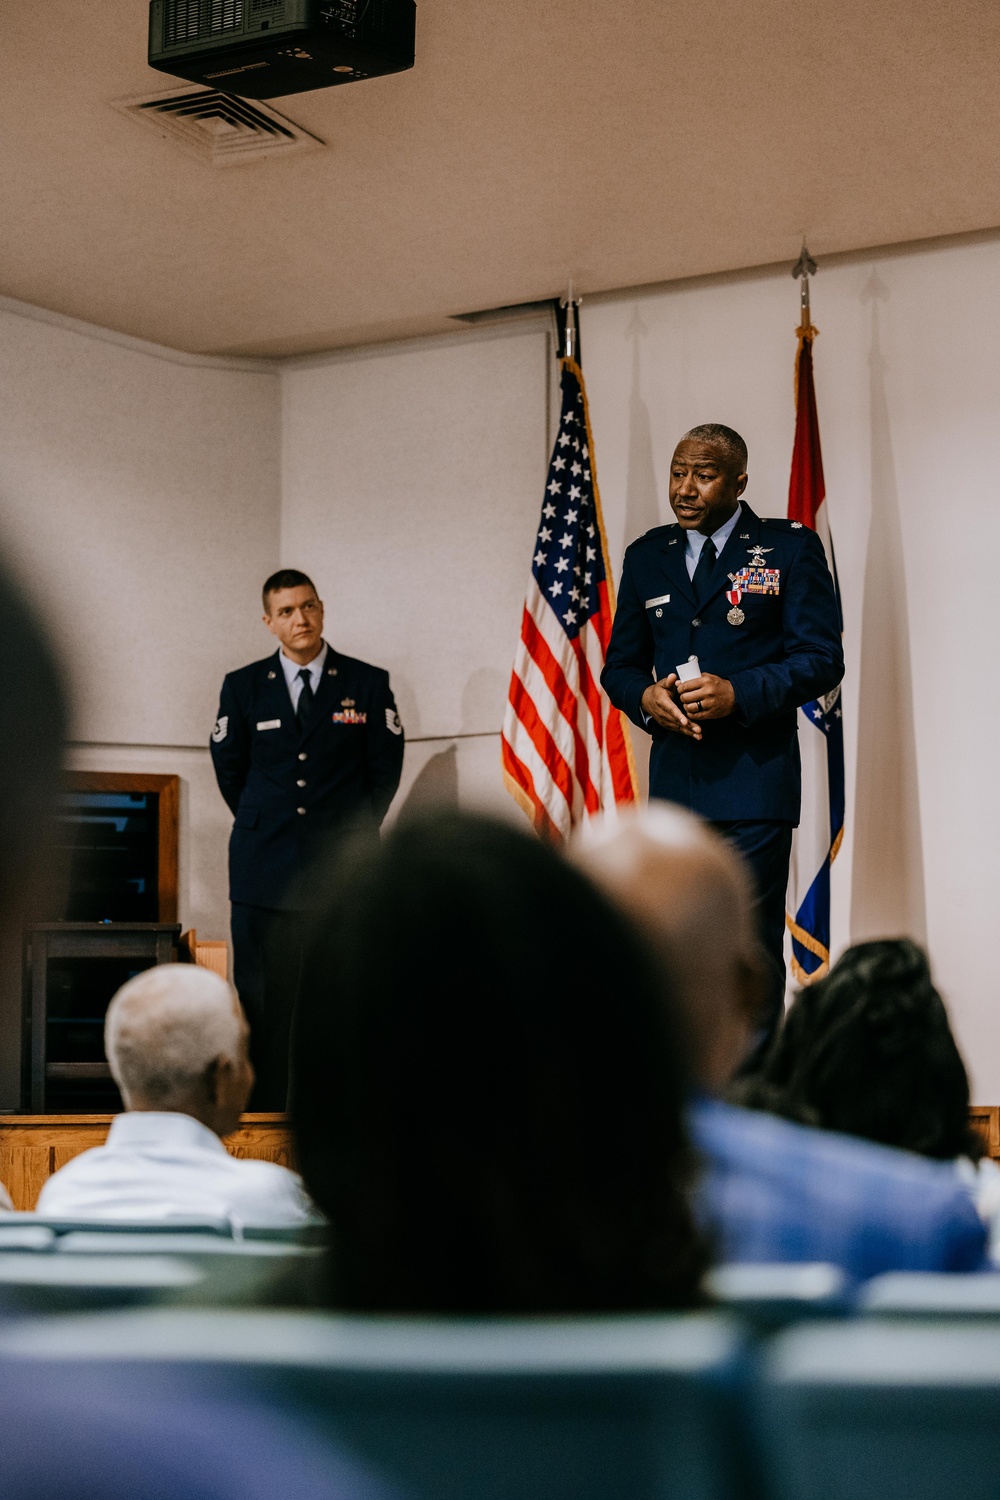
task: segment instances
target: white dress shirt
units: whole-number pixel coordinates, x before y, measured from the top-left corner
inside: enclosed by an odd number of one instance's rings
[[[141,1111],[118,1114],[112,1122],[106,1144],[83,1152],[51,1176],[41,1191],[36,1212],[50,1216],[107,1220],[144,1220],[177,1217],[220,1217],[236,1223],[272,1224],[298,1222],[317,1215],[297,1175],[276,1163],[233,1158],[213,1132],[191,1116],[178,1113]]]
[[[291,660],[279,648],[278,657],[292,702],[293,710],[297,712],[299,699],[301,695],[303,685],[299,677],[299,672],[306,671],[309,675],[310,681],[314,695],[318,692],[329,648],[325,640],[318,655],[309,663],[303,666]]]
[[[700,531],[690,530],[686,532],[686,555],[685,559],[689,578],[693,579],[702,548],[707,538]],[[716,550],[716,556],[719,556],[741,516],[742,505],[738,504],[736,511],[711,537]]]

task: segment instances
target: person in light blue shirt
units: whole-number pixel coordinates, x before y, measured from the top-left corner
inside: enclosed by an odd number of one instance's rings
[[[889,1270],[972,1271],[986,1267],[986,1230],[952,1166],[834,1132],[819,1130],[726,1103],[720,1097],[752,1044],[767,979],[753,925],[750,877],[735,851],[701,821],[677,806],[660,803],[621,816],[580,843],[576,858],[648,934],[669,971],[686,1018],[701,1090],[688,1107],[688,1127],[703,1164],[695,1203],[721,1262],[830,1262],[859,1282]]]

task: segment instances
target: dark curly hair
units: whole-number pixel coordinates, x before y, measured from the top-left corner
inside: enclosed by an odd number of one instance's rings
[[[293,1107],[300,1165],[309,1191],[331,1222],[334,1247],[332,1301],[353,1310],[442,1314],[566,1313],[664,1309],[695,1304],[709,1256],[692,1217],[688,1194],[693,1163],[685,1133],[686,1064],[662,976],[628,924],[585,877],[535,837],[508,825],[458,811],[438,811],[402,820],[379,844],[360,835],[334,858],[303,977],[293,1056]]]
[[[848,949],[824,979],[799,992],[758,1073],[733,1089],[738,1102],[807,1124],[854,1135],[936,1159],[949,1160],[964,1155],[977,1159],[983,1151],[969,1120],[969,1080],[952,1033],[943,1000],[933,984],[926,954],[906,938],[859,943]]]

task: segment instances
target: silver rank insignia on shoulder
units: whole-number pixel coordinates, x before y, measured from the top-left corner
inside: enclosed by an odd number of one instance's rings
[[[276,673],[272,670],[267,673],[268,680],[274,680],[276,677]]]
[[[792,529],[803,529],[803,523],[799,521],[792,521],[791,524]]]

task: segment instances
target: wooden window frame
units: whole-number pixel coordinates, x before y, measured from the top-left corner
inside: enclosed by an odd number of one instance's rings
[[[178,919],[179,879],[179,826],[180,776],[176,775],[130,772],[110,772],[79,770],[67,771],[65,782],[66,790],[82,792],[116,792],[146,794],[158,793],[158,912],[156,920],[161,923],[176,923]]]

